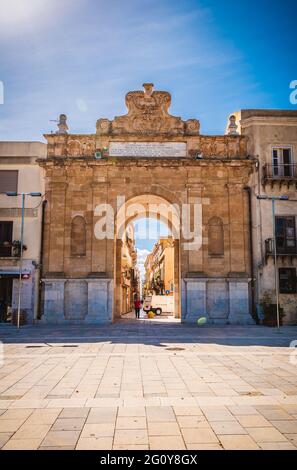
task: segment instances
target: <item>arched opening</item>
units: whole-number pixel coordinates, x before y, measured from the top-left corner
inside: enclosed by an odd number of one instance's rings
[[[143,301],[141,313],[141,319],[147,319],[146,309],[149,304],[155,313],[154,320],[167,321],[180,319],[180,252],[179,245],[180,223],[178,209],[166,200],[158,196],[148,195],[133,197],[119,209],[116,219],[115,244],[115,261],[114,320],[125,316],[130,312],[129,318],[134,318],[134,300],[139,298]],[[162,310],[161,315],[156,315]]]

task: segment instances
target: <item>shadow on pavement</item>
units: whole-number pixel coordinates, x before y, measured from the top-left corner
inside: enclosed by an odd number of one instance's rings
[[[188,343],[213,344],[231,346],[257,346],[280,347],[289,347],[292,340],[297,339],[297,326],[285,326],[281,328],[281,333],[277,332],[276,328],[252,325],[253,326],[217,325],[205,325],[201,326],[177,323],[139,320],[125,320],[121,319],[110,325],[45,325],[39,324],[22,326],[18,331],[16,327],[6,324],[0,324],[0,340],[4,343],[15,343],[54,344],[61,343],[66,344],[93,343],[108,342],[112,344],[142,344],[166,347],[173,342],[175,345]]]

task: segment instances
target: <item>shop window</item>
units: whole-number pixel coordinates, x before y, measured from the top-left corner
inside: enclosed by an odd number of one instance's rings
[[[18,186],[18,171],[16,170],[0,170],[0,193],[13,192],[17,192]]]

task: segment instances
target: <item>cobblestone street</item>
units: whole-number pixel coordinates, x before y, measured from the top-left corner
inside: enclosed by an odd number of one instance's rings
[[[59,327],[27,326],[18,331],[13,327],[4,324],[0,329],[0,338],[3,342],[4,358],[0,373],[0,448],[5,449],[218,449],[297,449],[297,362],[292,355],[291,341],[297,338],[297,327],[283,327],[281,335],[275,329],[264,327],[239,327],[233,326],[211,327],[186,326],[173,323],[136,321],[127,319],[107,327],[67,326]]]

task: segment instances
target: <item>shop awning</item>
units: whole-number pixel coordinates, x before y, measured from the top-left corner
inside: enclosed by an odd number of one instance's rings
[[[19,269],[15,270],[13,270],[8,268],[6,269],[0,269],[0,278],[3,277],[18,278],[20,273]],[[22,269],[22,275],[30,275],[31,273],[32,272],[28,269]]]

